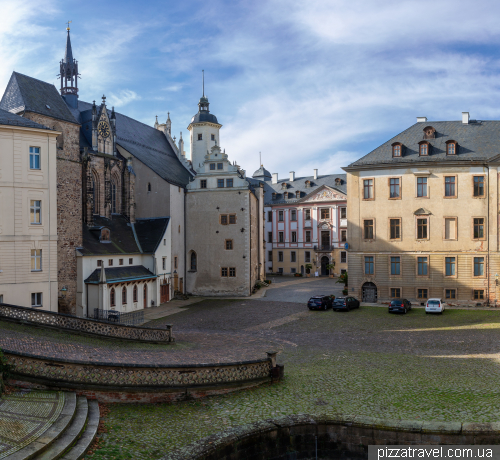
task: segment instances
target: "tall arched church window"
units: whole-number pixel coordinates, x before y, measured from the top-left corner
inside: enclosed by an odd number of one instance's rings
[[[114,180],[112,180],[111,185],[111,212],[113,213],[117,213],[117,190],[116,181]]]
[[[133,301],[134,303],[138,302],[138,294],[137,285],[134,285],[133,290]]]
[[[190,266],[190,270],[192,271],[196,271],[197,269],[197,256],[195,252],[193,251],[191,254]]]
[[[115,290],[113,287],[110,292],[110,304],[111,306],[115,306]]]
[[[125,286],[122,289],[122,304],[127,304],[127,290]]]

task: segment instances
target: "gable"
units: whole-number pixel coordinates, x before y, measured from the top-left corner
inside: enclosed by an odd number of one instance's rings
[[[299,201],[303,203],[310,202],[336,201],[346,201],[347,197],[342,193],[327,186],[324,186],[307,196],[303,199]]]

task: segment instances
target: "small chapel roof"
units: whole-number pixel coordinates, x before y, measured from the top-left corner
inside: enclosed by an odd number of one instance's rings
[[[79,124],[54,85],[42,81],[13,71],[6,89],[0,102],[0,108],[15,114],[25,111],[36,113],[53,118],[72,123]]]
[[[24,127],[41,129],[50,130],[50,128],[32,121],[31,120],[12,113],[2,109],[0,109],[0,125],[4,125],[19,126]]]
[[[142,265],[135,265],[133,266],[129,266],[105,268],[106,283],[109,284],[120,282],[153,279],[157,279],[157,275],[153,274],[152,272]],[[99,284],[101,277],[101,268],[95,270],[85,281],[86,284]]]
[[[261,167],[257,170],[254,173],[252,177],[255,179],[266,180],[271,180],[272,178],[272,176],[270,172],[261,165]]]

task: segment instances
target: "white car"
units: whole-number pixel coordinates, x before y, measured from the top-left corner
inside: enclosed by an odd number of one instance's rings
[[[431,313],[439,313],[441,314],[445,309],[445,303],[440,299],[436,298],[432,298],[427,300],[425,308],[425,312],[426,314]]]

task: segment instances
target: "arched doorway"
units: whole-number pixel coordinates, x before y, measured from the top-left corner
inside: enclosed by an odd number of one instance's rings
[[[372,303],[376,303],[377,301],[377,288],[375,284],[371,282],[368,282],[363,284],[362,289],[362,301],[365,302]]]
[[[165,303],[169,301],[169,285],[165,279],[164,279],[161,284],[160,287],[160,302],[161,304]]]
[[[323,256],[321,259],[321,276],[326,276],[329,274],[328,271],[327,266],[329,263],[329,257],[327,256]]]
[[[143,304],[144,308],[147,308],[147,284],[144,284],[143,293]]]

